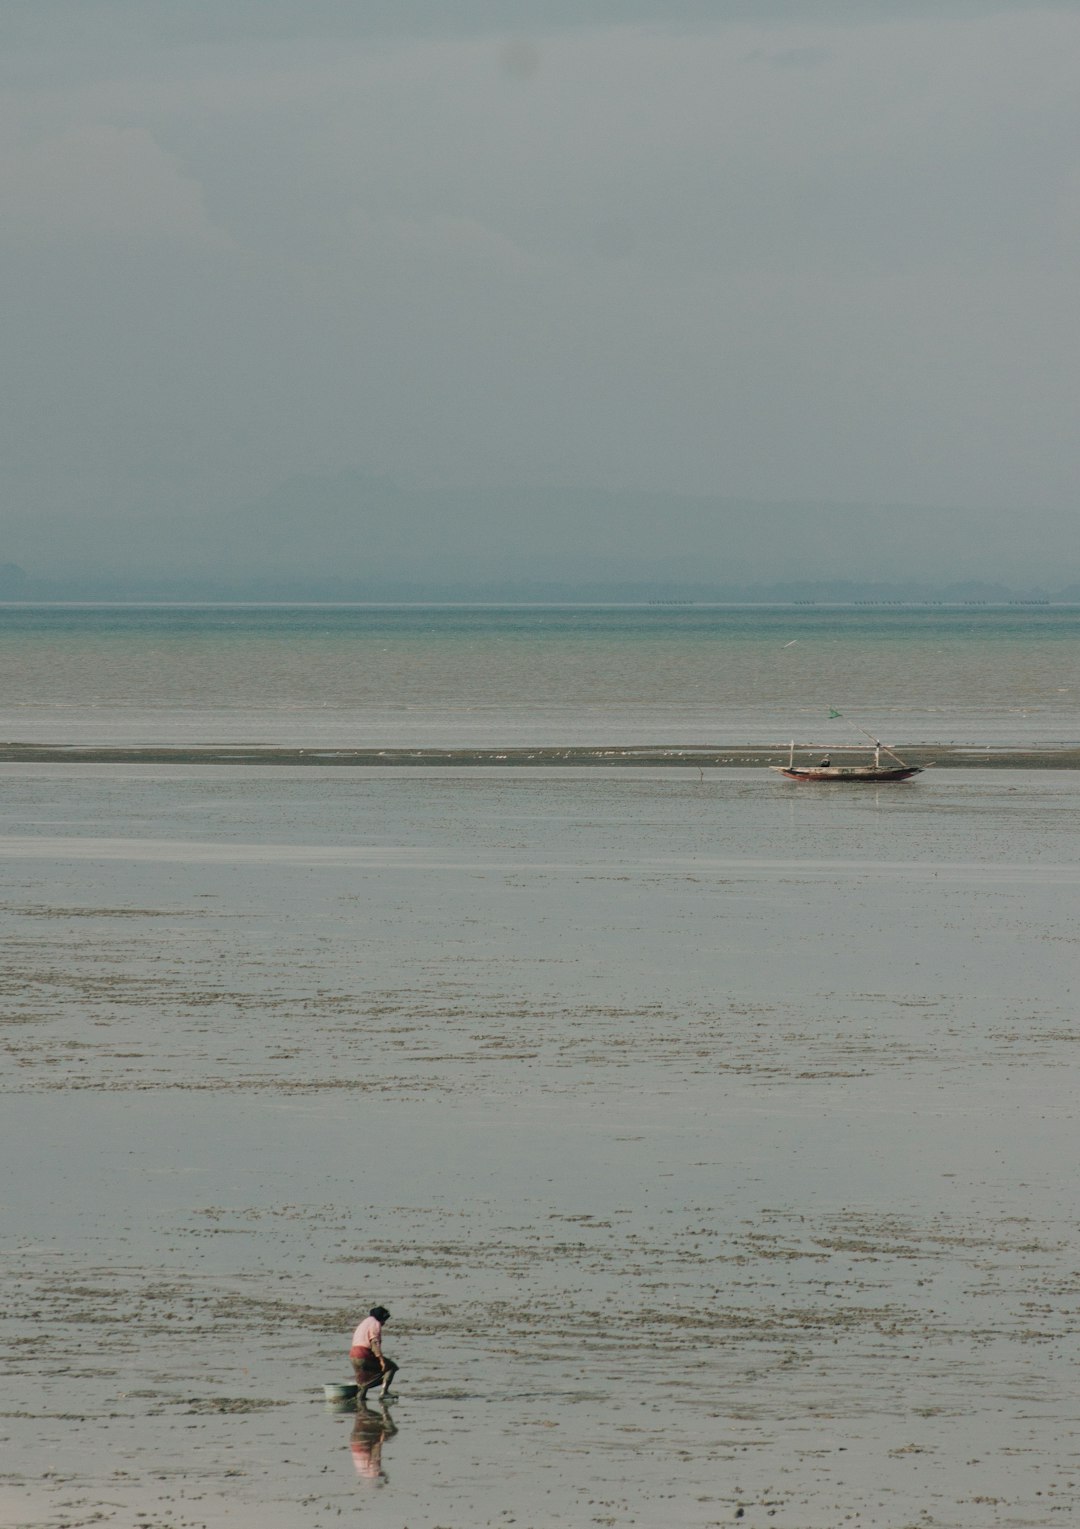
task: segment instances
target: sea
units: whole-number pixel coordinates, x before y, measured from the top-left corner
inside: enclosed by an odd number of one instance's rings
[[[0,605],[0,739],[47,744],[241,744],[289,747],[461,747],[756,743],[857,741],[859,725],[894,743],[1027,746],[1080,739],[1080,606],[704,606],[161,606]]]
[[[1080,1368],[1080,1227],[1073,1169],[1080,1118],[1080,770],[964,766],[881,786],[806,788],[761,768],[373,765],[64,759],[0,763],[0,1338],[0,1524],[147,1529],[282,1529],[342,1522],[386,1529],[515,1524],[518,1529],[807,1529],[1058,1525],[1080,1515],[1075,1376]],[[1026,746],[1077,741],[1080,609],[1059,607],[6,607],[0,609],[0,738],[41,744],[347,746],[847,741],[853,721],[890,740]],[[400,1370],[387,1406],[327,1403],[323,1388],[349,1381],[349,1335],[375,1303],[393,1312],[384,1339]]]

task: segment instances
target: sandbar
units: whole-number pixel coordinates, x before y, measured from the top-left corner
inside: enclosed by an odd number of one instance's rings
[[[0,763],[87,764],[176,764],[383,767],[614,767],[751,768],[787,763],[788,747],[764,743],[683,745],[475,747],[298,748],[242,743],[210,743],[202,745],[70,745],[11,742],[0,744]],[[1080,744],[1054,742],[1034,746],[933,744],[897,745],[894,753],[920,768],[970,769],[1073,770],[1080,768]],[[865,762],[867,750],[831,750],[835,762]]]

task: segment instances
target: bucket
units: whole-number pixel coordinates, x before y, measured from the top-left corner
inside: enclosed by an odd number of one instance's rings
[[[324,1399],[328,1402],[338,1402],[350,1400],[357,1396],[359,1388],[357,1384],[323,1384]]]

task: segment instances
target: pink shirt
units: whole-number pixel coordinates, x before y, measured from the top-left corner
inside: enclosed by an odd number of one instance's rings
[[[362,1320],[355,1330],[352,1338],[351,1347],[355,1348],[359,1347],[372,1348],[373,1344],[379,1342],[381,1337],[382,1325],[376,1318],[369,1316]]]

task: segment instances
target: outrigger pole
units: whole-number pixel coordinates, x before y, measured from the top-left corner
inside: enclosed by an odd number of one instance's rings
[[[880,765],[880,755],[882,750],[903,767],[907,767],[907,762],[902,759],[893,751],[881,743],[881,741],[868,731],[852,721],[851,725],[869,739],[875,745],[875,766]],[[850,717],[845,719],[851,721]]]

